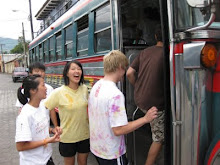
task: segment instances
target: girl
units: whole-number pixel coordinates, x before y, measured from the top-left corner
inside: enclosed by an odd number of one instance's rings
[[[84,78],[82,66],[80,62],[76,61],[71,61],[66,64],[64,68],[63,75],[65,85],[62,86],[54,90],[45,102],[45,106],[50,110],[52,110],[57,106],[59,110],[60,122],[60,127],[62,128],[63,132],[60,138],[59,149],[61,156],[63,156],[65,165],[74,165],[75,161],[75,156],[77,152],[77,159],[78,165],[87,165],[87,160],[88,154],[90,150],[89,147],[89,130],[87,110],[88,100],[88,91],[87,86],[83,84],[84,82]],[[55,116],[50,116],[55,118],[57,116],[53,115]]]
[[[44,106],[45,105],[40,105],[41,100],[46,98],[46,88],[44,83],[44,79],[38,75],[32,75],[34,76],[29,76],[24,79],[22,86],[18,90],[18,98],[20,102],[24,105],[21,112],[17,118],[16,125],[16,134],[15,139],[16,143],[16,147],[19,152],[20,156],[20,165],[52,165],[54,164],[51,157],[52,153],[52,149],[50,143],[58,142],[60,139],[60,132],[58,133],[55,129],[49,128],[49,116],[47,111]],[[55,135],[50,138],[49,133],[55,133]],[[30,99],[28,103],[28,98]]]

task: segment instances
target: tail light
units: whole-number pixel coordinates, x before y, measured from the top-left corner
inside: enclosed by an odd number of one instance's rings
[[[215,66],[217,61],[217,50],[215,46],[211,44],[206,44],[202,50],[201,53],[201,61],[203,66],[207,68],[210,68]]]

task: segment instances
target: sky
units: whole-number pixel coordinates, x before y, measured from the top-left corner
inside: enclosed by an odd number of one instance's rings
[[[17,39],[21,36],[22,36],[22,21],[24,25],[25,39],[30,41],[32,40],[31,33],[31,28],[29,18],[28,20],[29,14],[29,0],[0,0],[0,37],[8,38]],[[33,31],[36,32],[39,30],[40,25],[41,21],[37,21],[35,17],[36,13],[39,11],[42,6],[46,1],[47,0],[31,0],[32,13],[33,27]],[[17,10],[14,13],[13,10]]]

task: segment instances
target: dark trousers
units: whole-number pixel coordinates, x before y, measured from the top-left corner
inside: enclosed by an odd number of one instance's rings
[[[46,165],[55,165],[53,161],[52,156],[48,161]]]
[[[95,156],[96,159],[99,165],[127,165],[128,163],[128,161],[125,154],[123,155],[117,159],[110,159],[112,160],[103,159],[99,157]]]

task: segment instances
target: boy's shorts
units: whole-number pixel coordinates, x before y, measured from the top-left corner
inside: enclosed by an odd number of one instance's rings
[[[152,136],[152,138],[154,142],[158,142],[163,143],[164,141],[164,124],[165,112],[164,110],[162,111],[158,111],[157,113],[158,117],[156,118],[151,122],[150,121]]]
[[[59,145],[59,151],[61,155],[61,156],[66,157],[71,157],[75,156],[76,152],[81,153],[89,153],[90,151],[90,146],[89,139],[88,139],[74,143],[64,143],[60,142]]]
[[[127,165],[128,163],[128,161],[125,154],[116,159],[110,159],[112,160],[105,159],[95,156],[96,159],[99,165]]]

